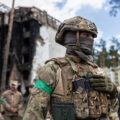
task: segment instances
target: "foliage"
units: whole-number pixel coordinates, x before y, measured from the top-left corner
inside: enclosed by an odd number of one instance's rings
[[[111,41],[110,47],[108,48],[107,49],[106,42],[106,41],[102,39],[101,38],[100,43],[95,45],[94,54],[94,59],[97,64],[101,67],[114,67],[118,66],[118,65],[120,62],[120,42],[118,41],[119,40],[113,37],[110,41]]]
[[[120,0],[110,0],[110,2],[109,2],[111,6],[110,14],[113,16],[116,16],[118,12],[120,9]]]

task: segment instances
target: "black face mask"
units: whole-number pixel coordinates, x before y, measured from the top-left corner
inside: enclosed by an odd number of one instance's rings
[[[91,55],[87,55],[82,52],[68,48],[67,47],[66,54],[67,54],[79,56],[82,60],[87,61],[93,62],[93,57]]]
[[[77,45],[76,32],[71,31],[67,31],[69,32],[66,32],[63,38],[64,39],[63,42],[64,40],[64,45],[68,45],[70,49],[70,46],[76,46],[76,50],[79,51],[81,51],[87,55],[91,55],[93,50],[93,44],[94,40],[90,38],[87,38],[79,36],[79,45]]]
[[[81,37],[79,37],[80,43],[80,49],[87,55],[91,55],[93,50],[93,44],[94,40],[89,38]]]

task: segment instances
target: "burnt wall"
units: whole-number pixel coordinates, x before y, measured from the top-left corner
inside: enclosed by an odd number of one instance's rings
[[[6,41],[6,37],[8,29],[8,26],[4,25],[6,26],[2,25],[0,27],[0,85],[1,83],[1,77],[2,69],[3,65],[2,67],[3,63],[3,61],[4,49],[3,51]]]
[[[23,22],[22,24],[21,22],[22,30],[22,36],[18,43],[17,46],[18,46],[17,51],[17,56],[18,54],[20,55],[16,57],[18,57],[19,62],[18,67],[19,70],[23,76],[23,80],[28,80],[29,82],[29,76],[32,66],[32,62],[35,51],[36,45],[36,40],[39,36],[39,31],[40,25],[36,20],[32,19],[31,20]],[[22,43],[19,44],[19,42],[20,42]]]
[[[32,62],[35,51],[36,45],[36,40],[39,36],[39,31],[40,25],[36,20],[32,19],[22,22],[15,22],[14,20],[13,26],[12,37],[10,45],[9,53],[7,74],[6,79],[6,88],[8,88],[9,84],[9,80],[11,72],[13,68],[14,63],[18,64],[17,65],[17,69],[21,74],[20,73],[22,79],[28,83],[29,83],[30,72],[32,67]],[[2,77],[1,79],[2,68],[3,60],[4,48],[7,34],[8,28],[8,26],[2,25],[0,27],[0,53],[1,51],[0,58],[0,84]]]

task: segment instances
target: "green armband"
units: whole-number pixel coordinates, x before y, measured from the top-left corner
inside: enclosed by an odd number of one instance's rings
[[[52,88],[46,84],[46,82],[41,80],[37,80],[34,86],[35,87],[44,91],[48,93],[48,94],[52,94]]]
[[[6,102],[6,99],[2,99],[1,101],[0,99],[0,103]]]

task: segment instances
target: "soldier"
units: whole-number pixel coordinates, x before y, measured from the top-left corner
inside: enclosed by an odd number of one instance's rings
[[[10,83],[10,90],[5,90],[7,91],[3,92],[2,97],[2,99],[6,99],[6,102],[3,103],[5,110],[5,115],[4,116],[5,120],[18,120],[19,116],[18,118],[18,113],[21,108],[22,108],[23,104],[23,98],[21,93],[17,90],[18,86],[18,82],[13,80],[11,80]]]
[[[112,114],[116,114],[118,107],[118,103],[116,98],[117,94],[116,86],[110,81],[110,79],[105,76],[103,71],[97,65],[93,63],[93,59],[92,55],[94,38],[97,37],[97,29],[94,23],[88,20],[78,16],[70,19],[66,20],[60,25],[56,35],[56,42],[66,47],[67,48],[65,57],[61,58],[54,58],[47,61],[44,66],[39,68],[36,78],[37,80],[32,91],[25,114],[23,120],[45,120],[48,110],[52,116],[53,120],[110,120]]]
[[[4,120],[3,116],[5,113],[4,106],[3,108],[3,103],[6,102],[6,99],[1,99],[0,102],[0,120]]]
[[[2,120],[2,115],[0,111],[0,120]]]
[[[19,111],[19,115],[22,119],[25,112],[27,105],[31,92],[34,85],[33,84],[29,84],[26,88],[26,92],[24,96],[24,104],[23,108]]]
[[[0,120],[4,120],[2,113],[0,111]]]
[[[26,108],[26,106],[28,102],[30,95],[34,86],[33,84],[29,84],[26,88],[26,92],[24,98],[25,98],[24,105],[25,103],[24,107]]]
[[[118,92],[118,96],[119,106],[118,112],[119,120],[120,118],[120,86],[117,87]]]

